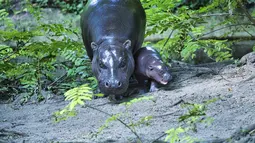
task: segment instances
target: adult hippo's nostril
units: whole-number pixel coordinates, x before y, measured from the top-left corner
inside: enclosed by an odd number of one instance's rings
[[[122,85],[122,84],[119,80],[116,80],[112,81],[111,87],[117,89],[121,87]]]
[[[105,82],[105,87],[108,88],[119,88],[123,85],[122,84],[120,81],[116,80],[115,81],[111,81]]]
[[[118,85],[119,88],[120,86],[121,88],[122,84],[119,80]]]
[[[105,87],[109,88],[109,82],[105,82]]]

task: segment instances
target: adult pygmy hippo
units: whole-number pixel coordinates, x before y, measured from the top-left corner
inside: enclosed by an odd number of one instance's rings
[[[99,89],[105,94],[120,94],[124,93],[127,89],[129,84],[129,79],[134,71],[134,61],[133,54],[140,48],[142,44],[144,39],[146,19],[145,13],[143,8],[139,0],[89,0],[87,3],[81,16],[81,22],[82,36],[84,44],[86,48],[87,53],[89,57],[92,61],[92,70],[97,79],[99,83]]]
[[[165,85],[172,79],[172,75],[171,77],[168,67],[162,60],[159,53],[154,49],[150,47],[146,47],[139,49],[135,54],[134,56],[135,60],[135,76],[138,81],[139,84],[144,84],[145,79],[146,80],[148,80],[151,82],[150,89],[151,92],[159,90],[158,89],[158,83]]]

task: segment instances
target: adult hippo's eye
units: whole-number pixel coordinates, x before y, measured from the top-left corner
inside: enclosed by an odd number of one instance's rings
[[[101,61],[99,63],[100,68],[105,69],[107,69],[106,65]]]
[[[125,60],[122,60],[119,65],[119,68],[125,68],[126,67],[126,63]]]

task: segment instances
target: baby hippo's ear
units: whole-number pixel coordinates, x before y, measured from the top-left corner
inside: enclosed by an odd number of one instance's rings
[[[130,40],[126,40],[123,44],[124,47],[129,50],[131,46],[131,41]]]
[[[94,42],[91,42],[91,47],[93,50],[94,51],[98,49],[98,45]]]

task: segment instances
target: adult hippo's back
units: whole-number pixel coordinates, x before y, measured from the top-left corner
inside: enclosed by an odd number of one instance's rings
[[[128,87],[130,77],[134,70],[134,60],[133,55],[141,46],[143,42],[144,38],[145,29],[146,21],[145,13],[139,0],[89,0],[81,16],[81,25],[83,41],[86,48],[87,53],[89,57],[92,61],[92,69],[94,74],[99,82],[99,87],[102,92],[106,94],[121,94],[125,92]]]

